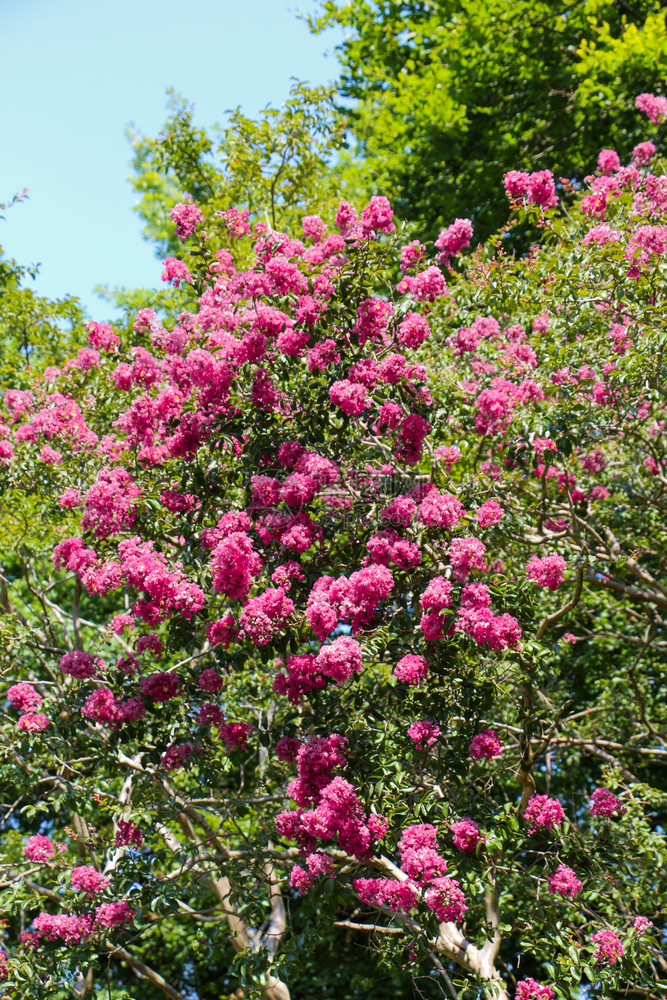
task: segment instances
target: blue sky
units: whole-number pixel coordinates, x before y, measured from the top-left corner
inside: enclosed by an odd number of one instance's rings
[[[79,296],[94,319],[107,318],[110,307],[92,294],[95,284],[150,287],[160,285],[160,268],[149,245],[142,239],[140,218],[132,210],[135,200],[129,181],[131,150],[124,132],[130,123],[147,136],[157,136],[166,118],[166,88],[172,87],[195,105],[197,124],[207,126],[224,120],[224,111],[239,105],[251,116],[268,103],[278,105],[287,98],[292,76],[318,85],[336,78],[335,35],[312,36],[296,11],[314,12],[315,0],[199,0],[191,5],[175,0],[0,0],[0,165],[0,203],[27,186],[30,199],[11,209],[0,223],[0,245],[22,264],[42,263],[35,287],[40,293],[54,298],[69,293]]]

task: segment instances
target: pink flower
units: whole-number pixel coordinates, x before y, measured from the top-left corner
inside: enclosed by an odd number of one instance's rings
[[[37,862],[47,861],[54,856],[56,850],[54,845],[48,837],[37,834],[33,836],[29,837],[22,851],[30,861]]]
[[[478,826],[474,821],[464,816],[462,819],[453,823],[451,827],[453,843],[457,849],[465,853],[474,853],[477,845],[483,839],[480,834]]]
[[[94,868],[84,865],[73,868],[71,874],[71,883],[73,888],[78,891],[82,891],[90,897],[93,897],[107,887],[111,879],[104,876]]]
[[[325,237],[327,228],[326,223],[318,216],[306,216],[302,218],[303,233],[305,238],[311,237],[315,243],[321,242]]]
[[[203,221],[203,215],[196,205],[191,204],[178,203],[170,212],[170,216],[176,225],[176,231],[181,240],[184,240],[194,233],[198,224]]]
[[[294,604],[286,595],[282,588],[269,588],[262,593],[246,602],[239,618],[239,624],[243,630],[244,635],[260,647],[267,645],[276,633],[282,629],[294,610]]]
[[[527,978],[517,983],[516,1000],[553,1000],[555,993],[550,987],[541,985],[529,976]]]
[[[212,668],[207,668],[200,673],[198,680],[198,684],[201,689],[210,693],[215,693],[220,690],[223,684],[223,679],[217,671]]]
[[[120,343],[120,339],[113,331],[110,325],[106,323],[102,324],[92,321],[85,326],[88,333],[88,342],[93,348],[97,348],[108,352],[116,349]]]
[[[409,726],[407,732],[408,737],[414,742],[418,750],[423,751],[432,745],[440,734],[441,731],[439,726],[426,720],[418,720]]]
[[[451,494],[441,493],[436,489],[431,489],[419,505],[419,515],[422,522],[429,526],[443,527],[450,531],[465,514],[465,509],[458,499]]]
[[[361,216],[361,224],[362,228],[366,234],[377,232],[387,234],[394,231],[396,227],[393,221],[393,211],[387,198],[383,196],[373,196],[370,200],[369,204],[363,209]]]
[[[533,579],[540,586],[555,591],[563,581],[566,564],[562,556],[554,555],[540,557],[532,555],[526,567],[526,575],[529,579]]]
[[[590,814],[594,817],[617,818],[623,815],[627,811],[618,798],[610,791],[604,788],[596,788],[591,795],[590,800]]]
[[[97,662],[91,654],[84,651],[76,650],[66,654],[60,659],[59,664],[62,673],[72,676],[79,679],[86,679],[97,674]]]
[[[641,111],[646,114],[650,121],[655,124],[662,122],[667,115],[667,98],[646,93],[639,94],[635,101],[636,107]]]
[[[366,387],[359,383],[353,383],[347,380],[340,380],[333,383],[329,391],[331,402],[349,416],[358,416],[371,405]]]
[[[448,552],[450,563],[454,571],[454,578],[461,582],[465,580],[469,572],[474,571],[483,572],[487,569],[484,559],[486,547],[480,539],[470,538],[454,538],[450,544]]]
[[[431,330],[428,322],[426,318],[418,313],[410,312],[405,317],[399,325],[398,330],[397,339],[402,346],[409,348],[416,348],[421,344],[430,336]]]
[[[437,259],[440,266],[449,266],[450,257],[459,255],[463,249],[469,245],[473,234],[473,226],[469,219],[457,218],[448,228],[441,230],[434,246],[441,251]]]
[[[424,892],[424,900],[428,908],[434,912],[440,921],[445,922],[453,921],[457,922],[461,920],[464,913],[468,908],[465,901],[465,897],[457,880],[446,877],[432,879],[431,886]]]
[[[407,654],[399,660],[394,669],[394,675],[397,679],[410,685],[417,685],[428,675],[428,661],[423,657],[412,654]]]
[[[132,922],[135,911],[131,909],[126,901],[118,901],[120,902],[106,903],[101,905],[96,909],[95,916],[95,924],[111,929]]]
[[[90,936],[93,929],[93,920],[87,915],[80,916],[60,914],[49,914],[42,911],[33,922],[34,931],[40,936],[45,936],[48,941],[62,940],[66,945],[75,945]]]
[[[582,883],[577,877],[573,870],[565,865],[561,864],[548,878],[549,889],[553,893],[559,894],[565,897],[573,898],[578,894],[582,887]]]
[[[646,141],[640,143],[634,147],[632,154],[633,160],[636,166],[646,166],[656,153],[656,147],[651,141]]]
[[[620,169],[621,164],[618,154],[613,149],[602,149],[598,157],[597,165],[601,173],[605,175],[609,175]]]
[[[475,759],[484,759],[491,760],[502,753],[502,746],[500,738],[495,730],[491,729],[485,729],[474,737],[471,742],[469,748],[471,756]]]
[[[557,799],[542,795],[533,795],[529,801],[524,814],[524,819],[529,826],[528,834],[533,835],[541,829],[549,830],[563,821],[564,814],[561,804]]]
[[[42,704],[42,697],[31,685],[25,682],[21,682],[10,687],[6,693],[6,697],[13,705],[17,709],[22,712],[32,712]]]
[[[291,737],[283,737],[277,743],[275,749],[276,755],[278,759],[284,762],[291,763],[295,761],[301,744],[299,739]]]
[[[185,263],[175,258],[168,256],[163,263],[162,281],[169,282],[173,282],[174,287],[178,288],[182,280],[192,284],[192,277]]]
[[[349,679],[353,674],[362,672],[362,652],[360,644],[349,636],[339,636],[331,643],[322,647],[316,659],[317,666],[322,675],[330,678],[337,683],[341,683]]]
[[[116,825],[115,842],[116,846],[129,846],[133,845],[138,848],[142,845],[142,833],[133,823],[119,818]]]
[[[290,876],[290,886],[296,889],[300,892],[305,892],[312,887],[316,880],[320,878],[324,875],[329,875],[333,870],[333,863],[327,855],[320,852],[309,853],[306,859],[307,871],[298,865],[293,866]]]
[[[158,672],[141,679],[140,683],[142,695],[152,698],[154,702],[165,702],[175,697],[181,692],[182,682],[178,674],[167,672]]]
[[[252,723],[237,722],[235,723],[226,723],[219,727],[220,738],[225,744],[228,750],[232,751],[236,749],[245,749],[248,738],[253,728]]]
[[[400,253],[400,267],[403,272],[411,269],[422,261],[425,255],[425,248],[420,244],[418,240],[414,240],[401,248]]]
[[[602,929],[591,936],[591,943],[595,945],[594,959],[600,962],[606,962],[613,965],[617,959],[623,958],[624,954],[624,950],[621,941],[615,933],[609,930]]]
[[[17,723],[18,730],[25,731],[42,731],[50,725],[50,721],[45,715],[41,714],[26,713],[20,717]]]
[[[505,511],[503,507],[499,505],[496,501],[488,500],[479,507],[472,517],[478,521],[480,528],[492,526],[498,523],[504,515]]]
[[[637,916],[633,925],[638,937],[647,932],[654,926],[653,922],[644,916]]]
[[[238,631],[233,616],[228,615],[224,618],[210,623],[207,629],[207,637],[211,645],[214,646],[218,644],[222,645],[224,649],[228,649],[229,645],[238,637]],[[205,675],[209,676],[208,671],[204,670],[201,676]],[[203,688],[206,690],[212,690],[208,688]]]
[[[532,204],[542,207],[554,207],[559,203],[555,191],[555,183],[553,175],[550,171],[545,170],[529,174],[517,171],[511,171],[506,174],[504,180],[504,185],[507,195],[514,201],[523,200],[525,204]]]
[[[407,913],[418,904],[418,889],[411,880],[403,881],[382,878],[372,879],[360,878],[353,881],[354,888],[362,902],[371,905],[378,904],[385,905],[393,912],[399,911]]]

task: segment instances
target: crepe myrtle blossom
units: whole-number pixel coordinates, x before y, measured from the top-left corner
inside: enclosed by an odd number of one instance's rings
[[[546,795],[533,795],[529,800],[524,815],[524,820],[528,825],[528,835],[533,835],[541,829],[550,830],[561,823],[564,817],[564,811],[559,801]]]
[[[38,713],[24,713],[19,719],[17,723],[17,729],[21,731],[31,732],[37,732],[42,731],[49,727],[51,721],[44,714]]]
[[[483,759],[490,760],[502,753],[502,746],[500,738],[497,732],[492,729],[485,729],[475,736],[470,743],[470,755],[475,759]]]
[[[461,819],[452,823],[451,828],[453,845],[459,850],[464,853],[474,853],[477,846],[484,839],[480,833],[478,825],[472,820],[467,817]]]
[[[532,555],[526,567],[526,576],[536,582],[538,586],[554,591],[563,581],[566,564],[564,559],[558,555],[540,557]]]
[[[653,922],[641,914],[640,916],[636,917],[634,922],[633,927],[638,937],[650,931],[654,926]]]
[[[399,660],[394,669],[394,676],[399,680],[411,685],[416,685],[428,675],[428,662],[424,657],[413,654],[407,654]]]
[[[527,978],[518,982],[515,996],[517,1000],[554,1000],[555,994],[553,990],[548,986],[540,984],[531,977]]]
[[[590,942],[595,946],[594,955],[594,959],[599,962],[613,965],[624,956],[624,950],[621,942],[619,938],[613,931],[606,929],[602,929],[591,935]]]
[[[564,897],[568,897],[572,899],[578,894],[582,887],[582,883],[577,877],[574,871],[568,866],[562,864],[548,877],[548,883],[550,891]]]
[[[610,790],[603,788],[595,788],[590,797],[590,815],[594,817],[617,818],[623,815],[627,810],[620,801]]]
[[[42,862],[50,860],[56,854],[56,848],[52,842],[48,837],[38,834],[29,837],[23,849],[23,852],[28,860],[34,862]]]
[[[417,749],[423,751],[432,746],[435,742],[441,731],[438,725],[427,720],[419,720],[414,722],[408,727],[407,734],[410,739],[414,742]]]
[[[6,697],[12,704],[17,709],[22,712],[34,712],[42,703],[42,696],[37,692],[33,686],[25,682],[21,682],[10,687],[6,693]]]

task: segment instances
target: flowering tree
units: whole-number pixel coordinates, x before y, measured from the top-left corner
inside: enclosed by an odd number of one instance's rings
[[[664,284],[667,180],[649,140],[638,145],[628,166],[606,149],[582,193],[557,188],[549,172],[509,173],[504,181],[513,217],[541,225],[545,239],[520,261],[504,256],[501,239],[466,257],[473,227],[457,218],[430,247],[404,237],[385,197],[374,197],[360,215],[343,201],[333,231],[309,215],[298,238],[249,221],[247,210],[225,210],[223,248],[194,203],[178,204],[171,216],[188,253],[164,260],[164,281],[193,288],[197,305],[165,326],[151,310],[138,311],[130,340],[95,322],[75,358],[3,397],[0,447],[3,507],[2,667],[5,684],[2,896],[7,919],[2,969],[8,997],[132,996],[140,976],[142,997],[311,996],[324,986],[338,997],[441,996],[536,1000],[580,995],[659,997],[667,969],[661,946],[665,915],[664,764],[667,759],[663,619],[667,606],[665,570]],[[641,94],[637,104],[656,125],[667,113],[666,99]]]

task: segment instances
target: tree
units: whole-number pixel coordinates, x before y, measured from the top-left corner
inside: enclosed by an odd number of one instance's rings
[[[549,172],[507,174],[512,220],[541,227],[542,243],[517,261],[495,240],[464,259],[471,225],[460,218],[429,247],[408,239],[384,197],[375,197],[360,215],[341,202],[334,232],[307,216],[300,240],[247,220],[247,210],[226,210],[223,247],[195,203],[175,205],[171,216],[190,253],[165,260],[165,276],[197,290],[197,302],[172,326],[143,309],[133,323],[139,345],[96,323],[75,360],[2,398],[3,522],[17,525],[4,544],[2,669],[9,709],[3,720],[3,908],[8,918],[4,986],[7,997],[130,996],[138,974],[142,997],[310,997],[326,988],[337,996],[504,998],[659,996],[667,975],[660,942],[665,928],[665,565],[664,276],[667,263],[663,164],[644,141],[627,168],[607,149],[589,186],[563,206]],[[643,95],[637,101],[655,123],[667,116],[667,99]]]
[[[628,4],[614,0],[524,0],[509,5],[503,0],[351,0],[321,0],[319,17],[309,18],[315,32],[334,25],[344,29],[345,39],[337,48],[342,68],[340,92],[355,103],[344,105],[350,129],[358,141],[367,177],[374,191],[395,191],[395,203],[402,216],[417,223],[419,232],[432,238],[458,214],[471,217],[482,240],[500,227],[505,219],[501,190],[503,174],[510,169],[550,169],[558,176],[580,180],[602,145],[613,145],[625,157],[638,140],[638,130],[628,95],[661,86],[667,63],[667,35],[663,5],[646,2]]]
[[[212,136],[194,125],[194,108],[182,98],[170,91],[168,119],[158,139],[152,139],[130,132],[134,153],[132,185],[141,197],[137,209],[146,223],[145,236],[155,242],[162,256],[179,248],[168,211],[176,204],[190,197],[203,213],[209,227],[217,224],[219,241],[226,238],[226,228],[217,221],[219,212],[234,207],[248,210],[273,228],[298,230],[303,215],[315,208],[323,214],[332,214],[341,196],[341,182],[332,169],[331,158],[344,147],[345,139],[342,118],[335,108],[333,88],[313,87],[295,81],[287,101],[279,109],[267,106],[256,119],[249,118],[238,108],[228,113],[226,125],[213,127]]]
[[[6,258],[0,245],[0,389],[27,385],[31,377],[31,368],[65,362],[74,344],[80,342],[83,333],[84,313],[78,300],[71,295],[59,300],[50,300],[36,295],[25,283],[26,278],[36,278],[39,268],[20,265],[12,258]],[[13,197],[11,202],[0,205],[0,213],[27,198],[27,190]]]

